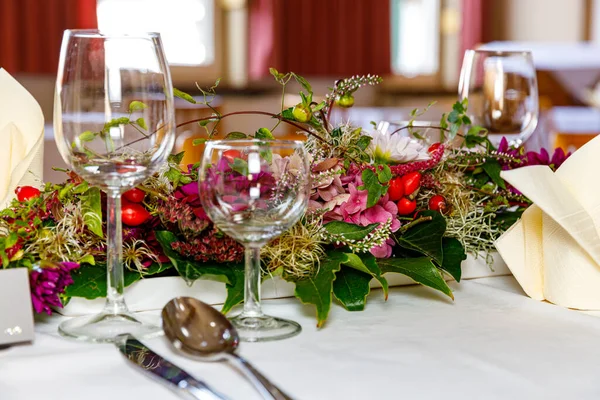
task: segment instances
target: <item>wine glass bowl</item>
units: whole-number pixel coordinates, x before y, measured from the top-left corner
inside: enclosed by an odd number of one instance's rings
[[[214,224],[221,230],[245,246],[246,259],[244,311],[232,320],[244,341],[255,341],[274,340],[292,336],[300,332],[300,326],[294,322],[270,317],[263,314],[260,307],[260,250],[268,241],[277,237],[297,223],[307,208],[310,188],[308,159],[302,142],[275,140],[225,140],[207,142],[199,173],[199,195],[204,209]]]
[[[488,130],[488,136],[492,142],[497,145],[502,137],[506,137],[510,144],[520,146],[532,135],[537,125],[539,111],[536,73],[531,53],[526,51],[467,50],[464,57],[459,84],[459,95],[461,100],[468,99],[468,113],[473,125],[479,125]]]
[[[98,315],[81,317],[65,321],[58,329],[65,336],[85,341],[109,342],[122,333],[130,333],[143,338],[162,333],[158,319],[151,321],[129,313],[123,295],[122,235],[121,218],[121,193],[140,183],[164,165],[172,149],[175,138],[175,128],[172,84],[159,33],[147,33],[136,35],[113,35],[94,30],[66,30],[63,38],[56,84],[54,115],[55,138],[60,154],[71,169],[93,186],[98,187],[106,193],[107,300],[104,311]]]

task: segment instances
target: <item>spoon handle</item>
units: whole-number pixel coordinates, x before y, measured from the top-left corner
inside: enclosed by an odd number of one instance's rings
[[[256,369],[247,361],[245,359],[234,353],[229,355],[229,360],[236,364],[244,374],[253,384],[265,399],[274,400],[292,400],[294,399],[285,393],[271,382]]]

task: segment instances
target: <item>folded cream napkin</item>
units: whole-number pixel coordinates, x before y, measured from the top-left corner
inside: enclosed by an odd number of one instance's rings
[[[0,68],[0,209],[5,208],[15,196],[14,191],[17,187],[27,185],[39,187],[42,183],[43,175],[44,118],[40,107],[31,94],[3,69]]]
[[[598,183],[598,175],[600,171],[600,137],[596,137],[567,159],[554,174],[547,166],[533,166],[502,172],[502,177],[535,203],[524,212],[521,219],[498,239],[496,246],[507,265],[528,296],[538,300],[546,300],[565,307],[580,309],[600,309],[600,189]]]

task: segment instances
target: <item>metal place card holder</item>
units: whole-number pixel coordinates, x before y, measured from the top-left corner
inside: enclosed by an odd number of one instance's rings
[[[33,341],[34,335],[34,325],[33,312],[29,284],[29,272],[27,268],[17,268],[13,269],[0,269],[0,347],[2,347],[14,344]]]

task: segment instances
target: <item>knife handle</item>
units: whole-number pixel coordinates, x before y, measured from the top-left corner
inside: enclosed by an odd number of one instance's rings
[[[190,399],[197,400],[229,400],[224,396],[216,392],[203,383],[195,379],[190,377],[190,378],[183,380],[179,382],[178,386],[182,393],[186,394]]]

